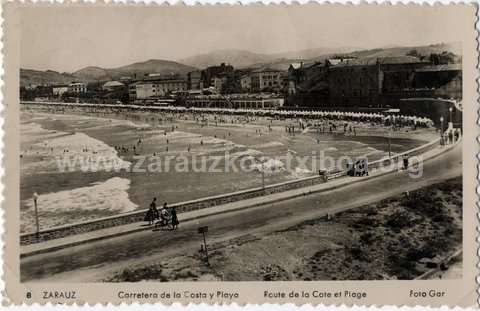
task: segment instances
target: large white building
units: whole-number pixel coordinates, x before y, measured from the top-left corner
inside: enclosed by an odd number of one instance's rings
[[[259,92],[267,90],[272,91],[278,91],[282,90],[284,86],[283,84],[284,72],[278,70],[267,68],[263,68],[253,71],[250,75],[251,79],[250,84],[251,82],[251,91],[255,92]]]
[[[69,85],[56,85],[52,87],[52,92],[54,96],[58,96],[59,97],[63,95],[65,93],[69,91],[68,86]]]
[[[83,93],[87,92],[87,88],[85,83],[79,82],[73,82],[75,83],[70,83],[68,86],[68,92],[71,93],[80,94],[78,93]]]
[[[177,79],[160,79],[158,80],[140,81],[130,85],[129,93],[130,99],[136,99],[140,100],[145,99],[162,97],[174,92],[183,91],[187,91],[187,83],[185,80]]]

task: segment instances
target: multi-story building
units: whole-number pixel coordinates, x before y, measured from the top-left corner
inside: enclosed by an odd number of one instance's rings
[[[87,91],[87,87],[85,83],[79,82],[73,82],[68,85],[68,92],[71,93],[79,94],[80,93],[86,93]]]
[[[213,86],[217,92],[221,93],[223,90],[228,78],[226,74],[222,74],[220,75],[214,76],[212,79],[213,83],[212,87]]]
[[[186,103],[188,107],[209,108],[221,108],[244,109],[278,109],[284,105],[284,98],[276,94],[231,94],[227,96],[221,95],[198,95],[187,98]]]
[[[54,85],[52,88],[52,92],[54,96],[56,96],[60,97],[65,93],[69,91],[69,86],[65,84],[66,85]]]
[[[187,74],[188,89],[191,90],[199,90],[203,89],[203,82],[201,78],[201,71],[192,71]]]
[[[187,81],[180,79],[175,79],[161,78],[156,80],[144,80],[136,82],[130,85],[129,90],[129,95],[130,99],[137,100],[151,99],[156,98],[160,98],[169,95],[173,93],[187,90]]]
[[[251,78],[250,74],[247,74],[240,77],[240,84],[243,91],[250,92],[251,90]]]
[[[299,87],[305,82],[323,73],[325,66],[320,62],[298,62],[290,64],[287,74],[286,91],[287,94],[292,95],[299,91]]]
[[[233,75],[234,71],[234,70],[233,66],[225,64],[226,63],[221,63],[221,65],[217,66],[212,66],[208,67],[201,72],[203,84],[204,84],[204,87],[208,87],[213,86],[213,79],[215,76],[224,75]]]
[[[134,83],[130,83],[128,86],[129,97],[130,101],[135,101],[137,97],[137,95],[136,88],[138,83],[141,83],[139,82],[132,82]]]
[[[323,65],[319,63],[308,66],[303,64],[290,66],[288,83],[289,105],[302,106],[332,107],[366,107],[371,108],[394,107],[400,107],[406,98],[462,98],[461,75],[461,64],[434,65],[430,63],[411,56],[395,57],[329,60]]]
[[[455,98],[457,99],[462,98],[462,65],[458,63],[454,64],[433,65],[420,68],[416,70],[413,82],[413,89],[427,89],[434,92],[434,97],[440,97]]]
[[[263,68],[252,71],[250,75],[251,79],[251,88],[250,86],[252,92],[257,92],[268,91],[277,92],[282,90],[284,86],[283,83],[283,71],[267,68]]]
[[[401,56],[399,57],[369,58],[349,60],[341,62],[337,65],[329,67],[328,74],[328,83],[330,104],[338,106],[368,106],[373,107],[382,105],[380,98],[385,94],[398,92],[412,87],[416,70],[429,64],[411,56]]]

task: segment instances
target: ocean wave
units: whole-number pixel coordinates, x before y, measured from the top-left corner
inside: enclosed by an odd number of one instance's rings
[[[110,214],[116,214],[135,210],[138,206],[130,201],[128,193],[130,186],[130,180],[118,177],[114,177],[105,181],[74,189],[50,193],[39,194],[37,201],[40,221],[42,228],[46,228],[84,220],[90,218],[99,212]],[[29,198],[22,202],[25,207],[21,212],[22,224],[23,226],[22,231],[31,231],[33,224],[31,217],[34,206],[33,199]],[[88,212],[93,213],[91,216]]]

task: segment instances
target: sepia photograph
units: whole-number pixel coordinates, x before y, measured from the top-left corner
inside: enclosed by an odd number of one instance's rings
[[[462,280],[464,248],[463,115],[464,44],[455,27],[451,27],[447,11],[384,6],[364,14],[329,14],[330,6],[319,10],[303,6],[190,7],[176,6],[159,8],[72,6],[24,7],[20,14],[19,64],[17,92],[19,100],[19,206],[7,206],[19,213],[19,277],[22,283],[75,283],[285,281]]]

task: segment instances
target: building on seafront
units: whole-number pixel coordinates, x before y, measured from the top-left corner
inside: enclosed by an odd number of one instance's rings
[[[221,63],[220,65],[214,66],[210,66],[201,71],[201,79],[203,82],[203,86],[208,88],[209,87],[214,86],[214,77],[233,75],[234,73],[234,67],[225,63]]]
[[[68,92],[76,94],[85,93],[87,92],[87,86],[85,83],[79,82],[73,82],[68,85]]]
[[[61,96],[66,93],[75,94],[87,93],[87,86],[85,83],[77,82],[71,82],[73,83],[65,84],[58,84],[52,85],[52,92],[51,94],[55,97],[61,97]]]
[[[251,92],[251,78],[250,74],[245,74],[240,77],[240,85],[242,90],[246,92]]]
[[[282,71],[266,67],[254,70],[249,74],[250,78],[249,85],[250,83],[250,92],[262,92],[266,91],[271,92],[282,92],[285,86],[284,81],[285,73]]]
[[[129,85],[129,96],[131,101],[140,101],[152,99],[157,99],[165,97],[171,95],[172,93],[186,91],[187,89],[187,81],[183,79],[179,79],[175,77],[171,78],[167,78],[158,76],[158,77],[151,79],[137,81]]]
[[[433,97],[437,97],[461,99],[462,97],[462,66],[459,62],[455,64],[431,65],[417,69],[415,73],[414,90],[427,90]]]
[[[66,84],[61,84],[59,85],[53,85],[52,88],[52,92],[53,96],[57,97],[61,97],[63,94],[68,92],[68,85]]]
[[[462,75],[461,64],[451,64],[435,65],[413,56],[398,56],[377,58],[327,60],[324,64],[318,63],[310,65],[300,64],[292,64],[289,69],[288,102],[290,106],[345,108],[370,108],[399,107],[402,103],[401,99],[415,97],[440,97],[461,99],[462,94],[461,79]]]
[[[221,93],[223,92],[228,79],[228,74],[219,74],[213,77],[212,78],[212,85],[216,92]]]
[[[108,81],[102,85],[102,90],[107,91],[113,91],[117,90],[122,89],[125,87],[125,84],[121,82],[117,81]]]
[[[384,103],[382,96],[389,93],[396,92],[410,88],[414,85],[415,71],[429,63],[412,56],[401,56],[399,57],[371,58],[350,60],[342,62],[337,65],[329,67],[328,73],[329,101],[331,105],[352,106],[381,107]]]
[[[281,108],[284,104],[284,97],[277,94],[238,94],[222,95],[216,94],[214,95],[198,95],[187,98],[186,103],[186,107],[209,108],[222,108],[245,109],[276,109]]]
[[[297,93],[297,91],[302,90],[308,88],[308,85],[314,83],[319,78],[317,77],[324,78],[325,76],[325,66],[323,63],[314,61],[308,62],[302,62],[291,63],[287,72],[287,84],[286,92],[289,96]]]
[[[203,84],[201,71],[192,71],[187,74],[187,78],[188,88],[190,90],[199,90],[203,89]]]

